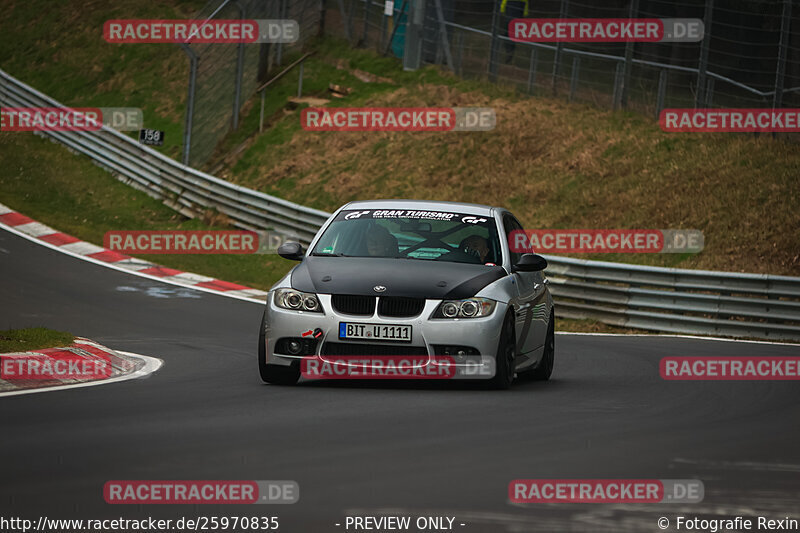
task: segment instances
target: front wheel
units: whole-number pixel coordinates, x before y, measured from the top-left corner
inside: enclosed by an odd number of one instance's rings
[[[531,376],[534,380],[545,381],[551,377],[554,366],[555,347],[554,326],[554,314],[551,312],[550,320],[543,353],[542,359],[537,367],[531,372]]]
[[[490,387],[495,389],[504,390],[509,388],[513,382],[515,370],[516,346],[516,341],[514,327],[514,318],[512,314],[508,314],[503,324],[497,351],[495,369],[495,374],[489,382]]]
[[[277,365],[271,365],[266,363],[266,352],[264,326],[265,326],[265,314],[262,318],[259,334],[258,361],[260,376],[264,382],[277,385],[292,385],[296,384],[300,377],[300,370],[298,365],[294,364],[288,367]]]

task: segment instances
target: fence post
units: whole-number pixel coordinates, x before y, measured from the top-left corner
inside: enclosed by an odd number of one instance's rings
[[[404,70],[418,70],[421,64],[423,43],[422,36],[425,20],[426,0],[410,0],[408,3],[408,13],[406,17],[406,23],[405,44],[403,58],[403,66]]]
[[[446,60],[448,66],[451,71],[455,72],[453,61],[448,38],[447,37],[447,31],[442,9],[441,0],[434,0],[440,27],[440,31],[439,31]]]
[[[239,42],[237,49],[237,63],[235,84],[232,120],[232,128],[235,132],[238,128],[239,122],[239,114],[241,94],[241,88],[244,64],[244,42]],[[246,11],[239,1],[235,1],[235,5],[239,8],[240,14],[240,19],[243,20],[246,18]]]
[[[317,36],[319,37],[323,37],[325,28],[326,8],[326,0],[320,0],[320,16],[318,29]]]
[[[288,0],[278,0],[278,19],[285,19],[288,6]],[[276,64],[281,66],[282,62],[283,43],[279,41],[277,44],[276,53]]]
[[[534,88],[536,75],[537,57],[537,53],[535,47],[531,45],[530,63],[529,68],[527,87],[527,93],[532,94]]]
[[[712,105],[713,94],[714,88],[714,78],[710,77],[707,77],[707,81],[706,86],[704,107],[710,108]]]
[[[615,69],[612,102],[612,108],[615,112],[619,108],[622,78],[624,66],[621,62],[617,62]]]
[[[304,61],[300,63],[299,68],[299,76],[298,87],[297,96],[299,99],[302,95],[303,82],[304,70]]]
[[[625,58],[624,71],[620,101],[620,105],[623,109],[627,107],[629,92],[633,56],[635,43],[631,41],[626,43],[625,52]],[[631,19],[636,18],[638,11],[638,0],[630,0],[629,17]]]
[[[379,36],[378,51],[382,51],[384,46],[386,35],[386,23],[388,15],[387,16],[383,11],[381,15],[380,38]]]
[[[789,31],[791,22],[792,10],[792,0],[784,0],[781,26],[781,30],[778,59],[773,99],[773,109],[780,108],[782,105],[784,86],[785,69],[787,58],[787,52],[789,41]]]
[[[307,6],[308,0],[302,0],[300,7],[300,16],[298,22],[298,26],[300,34],[298,41],[302,47],[307,42],[308,38],[304,29],[305,14],[307,10]]]
[[[196,82],[199,58],[187,44],[183,43],[180,46],[188,56],[190,60],[190,72],[185,122],[184,129],[183,143],[182,164],[189,165],[191,147],[191,143],[195,97]]]
[[[343,0],[338,0],[338,3],[340,11],[340,16],[341,16],[346,38],[349,43],[353,42],[352,41],[351,33],[349,23],[349,18],[346,12]]]
[[[660,112],[664,109],[666,92],[667,85],[668,71],[665,69],[661,69],[659,76],[657,96],[656,112],[655,117],[657,121],[660,117]]]
[[[353,38],[355,39],[354,16],[356,5],[355,6],[356,0],[350,0],[350,6],[348,12],[348,25],[351,29],[353,33]],[[353,46],[358,43],[350,42],[351,46]],[[287,1],[289,0],[284,0]]]
[[[695,108],[700,107],[704,105],[705,99],[704,90],[705,92],[706,77],[711,29],[713,9],[713,0],[706,0],[704,20],[703,20],[705,31],[703,39],[701,43],[701,50],[698,67],[697,92],[695,102]]]
[[[456,43],[456,54],[454,58],[454,65],[456,70],[456,74],[463,77],[463,53],[464,37],[462,32],[455,32],[454,35],[454,40]]]
[[[552,93],[555,97],[557,93],[557,79],[560,63],[563,47],[563,42],[559,41],[556,46],[553,63],[552,80]],[[567,17],[568,7],[568,0],[561,0],[560,13],[559,18],[563,19]]]
[[[259,133],[263,133],[263,128],[265,108],[265,97],[266,89],[262,89],[261,92],[260,106],[259,125]]]
[[[498,27],[500,15],[499,11],[501,3],[501,0],[493,0],[492,23],[492,28],[490,42],[490,46],[488,68],[489,81],[495,82],[497,78],[497,47]]]
[[[569,101],[572,101],[575,95],[577,89],[579,73],[580,61],[580,57],[576,55],[573,59],[572,68],[570,88]]]
[[[361,40],[361,46],[366,46],[367,41],[368,29],[368,19],[369,11],[371,0],[365,0],[363,23],[363,28]]]

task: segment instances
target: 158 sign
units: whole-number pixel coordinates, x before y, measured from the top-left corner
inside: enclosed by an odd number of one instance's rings
[[[162,131],[150,129],[142,129],[139,133],[139,143],[147,145],[162,146],[164,142],[164,132]]]

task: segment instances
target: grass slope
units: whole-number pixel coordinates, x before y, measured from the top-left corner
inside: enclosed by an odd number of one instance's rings
[[[106,171],[94,165],[85,156],[75,156],[60,145],[27,133],[0,133],[0,153],[3,162],[0,166],[0,201],[18,211],[59,230],[102,246],[104,233],[113,230],[179,230],[232,229],[216,224],[212,227],[213,217],[205,221],[197,219],[189,220],[145,194],[117,181]],[[288,270],[290,262],[273,255],[140,255],[145,259],[177,269],[200,273],[233,282],[261,288],[268,288]]]
[[[335,44],[324,46],[325,53],[310,60],[306,68],[308,95],[326,96],[328,80],[354,89],[348,98],[331,101],[330,106],[492,106],[497,112],[497,129],[485,132],[414,133],[394,132],[306,132],[300,127],[299,110],[283,109],[273,117],[272,128],[251,143],[221,174],[231,181],[329,211],[350,200],[395,197],[474,202],[510,207],[528,228],[606,228],[701,229],[705,235],[705,250],[699,254],[607,254],[581,257],[666,266],[800,275],[800,155],[795,144],[765,136],[725,134],[679,134],[662,132],[654,121],[639,114],[601,110],[585,105],[544,98],[529,99],[501,88],[461,81],[429,68],[414,73],[402,72],[394,60]],[[397,84],[364,83],[351,74],[356,68],[396,79]]]
[[[165,145],[160,149],[167,155],[177,157],[180,149],[189,68],[187,56],[176,44],[109,44],[103,38],[103,23],[110,19],[172,19],[189,18],[206,3],[201,0],[162,0],[158,2],[112,2],[105,0],[6,0],[0,13],[0,68],[65,105],[79,107],[137,107],[143,110],[145,126],[165,131]]]
[[[25,351],[57,347],[67,347],[71,345],[74,339],[73,335],[66,332],[56,331],[41,327],[18,329],[0,331],[0,353],[8,353]]]

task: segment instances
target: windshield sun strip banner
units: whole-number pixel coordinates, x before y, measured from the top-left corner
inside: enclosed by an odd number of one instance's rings
[[[431,221],[439,220],[444,221],[458,221],[465,224],[485,224],[492,220],[491,216],[470,215],[472,214],[438,211],[414,210],[394,209],[366,209],[364,210],[351,210],[341,211],[336,217],[335,221],[348,220],[371,219],[411,219]]]

